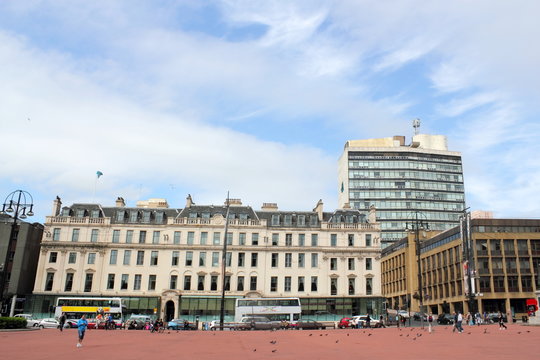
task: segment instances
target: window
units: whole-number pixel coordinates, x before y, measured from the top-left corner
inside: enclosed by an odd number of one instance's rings
[[[313,268],[317,268],[318,266],[318,254],[316,253],[312,253],[311,256],[311,267]]]
[[[171,266],[178,266],[179,262],[179,258],[180,254],[179,251],[173,251],[172,254],[171,262]]]
[[[49,263],[56,263],[57,261],[57,257],[58,253],[56,252],[51,252],[49,255]]]
[[[68,264],[74,264],[76,263],[77,253],[73,252],[70,252],[68,256]]]
[[[292,222],[292,215],[288,214],[284,215],[284,225],[287,226],[291,226]]]
[[[124,217],[125,215],[124,211],[117,211],[116,214],[116,221],[118,222],[122,222],[124,221]]]
[[[118,250],[111,250],[110,257],[110,265],[115,265],[117,264],[117,260]]]
[[[69,208],[63,208],[62,211],[62,216],[70,216],[70,212],[71,212]]]
[[[298,292],[303,292],[305,287],[305,277],[303,276],[299,276],[298,279]]]
[[[252,233],[251,243],[253,246],[257,246],[258,244],[259,234],[257,233]]]
[[[131,230],[127,230],[126,235],[126,237],[125,242],[128,243],[132,243],[133,239],[133,232],[135,231]]]
[[[121,279],[121,284],[120,289],[123,290],[127,290],[128,288],[128,284],[129,274],[122,274]]]
[[[330,246],[335,247],[337,246],[337,234],[331,234],[330,242]]]
[[[279,225],[280,221],[280,215],[276,214],[273,214],[271,220],[271,225],[275,226]]]
[[[220,233],[218,232],[214,232],[213,235],[213,245],[219,245],[220,243]]]
[[[212,252],[212,267],[218,267],[219,265],[219,252]]]
[[[90,253],[88,254],[87,263],[90,264],[95,264],[96,257],[96,253]]]
[[[158,251],[151,251],[151,256],[150,265],[153,266],[157,266],[158,264]]]
[[[191,231],[189,231],[187,235],[187,243],[188,245],[192,245],[194,244],[195,232]]]
[[[226,291],[230,291],[230,275],[226,275],[225,278],[225,289]]]
[[[246,233],[239,233],[239,245],[243,246],[244,244],[245,246],[246,240]]]
[[[191,251],[187,251],[186,254],[185,266],[192,266],[193,260],[193,252]]]
[[[292,234],[285,234],[285,246],[292,246]]]
[[[291,278],[290,276],[286,276],[284,279],[284,291],[286,292],[290,292],[291,290]]]
[[[140,274],[136,274],[134,280],[134,290],[140,290],[141,288],[142,279],[142,275]]]
[[[138,251],[137,254],[137,260],[136,265],[144,265],[144,251]]]
[[[131,251],[132,250],[124,250],[123,265],[130,265]]]
[[[227,252],[226,255],[226,267],[230,267],[231,266],[232,258],[232,254],[231,252]]]
[[[366,278],[366,295],[372,295],[373,291],[372,290],[372,285],[373,279],[371,278]]]
[[[317,226],[318,224],[318,217],[313,215],[311,215],[310,218],[310,226]]]
[[[158,225],[159,224],[163,223],[164,215],[164,213],[160,211],[159,211],[155,213],[155,221]]]
[[[350,295],[354,295],[355,293],[355,278],[349,278],[348,281],[348,294]]]
[[[330,295],[337,295],[338,289],[337,278],[331,278],[330,281]]]
[[[372,270],[372,258],[366,258],[366,270]]]
[[[250,291],[256,291],[257,289],[257,276],[251,276],[250,279]]]
[[[130,211],[130,222],[134,223],[137,222],[138,218],[138,211]]]
[[[140,231],[139,236],[139,243],[145,243],[146,241],[146,231]]]
[[[172,289],[176,289],[177,287],[177,282],[178,276],[176,275],[171,275],[170,278],[170,287],[168,288]]]
[[[73,229],[72,234],[72,242],[77,242],[79,238],[80,229]]]
[[[335,270],[333,271],[337,270],[337,258],[330,258],[330,270]]]
[[[84,292],[90,292],[92,291],[93,275],[92,273],[87,273],[85,277]]]
[[[312,276],[311,279],[311,290],[312,292],[316,292],[317,290],[317,286],[318,280],[317,276]]]
[[[355,259],[353,258],[348,258],[348,270],[355,270]]]
[[[156,288],[156,275],[149,275],[148,290],[155,290]]]
[[[258,257],[258,253],[251,253],[251,267],[257,267]]]
[[[202,245],[206,245],[208,238],[208,232],[201,232],[200,239],[200,244]]]
[[[204,267],[206,262],[206,252],[200,252],[199,255],[199,266]]]
[[[173,243],[176,244],[180,244],[181,238],[181,233],[180,231],[176,231],[174,232]]]
[[[197,290],[202,291],[204,290],[205,276],[206,275],[200,275],[198,276],[197,285]]]
[[[143,211],[143,215],[142,222],[144,223],[148,223],[150,222],[151,212],[149,211]]]
[[[218,276],[212,275],[211,278],[210,290],[212,291],[216,291],[217,290],[218,280]]]
[[[245,253],[241,252],[242,253],[238,253],[238,267],[244,267],[245,261]]]
[[[184,278],[184,290],[191,290],[191,276],[189,275],[185,275]]]
[[[368,247],[372,246],[372,238],[371,234],[366,234],[366,247]]]
[[[54,228],[53,231],[53,241],[58,241],[60,240],[60,236],[61,230],[60,228]]]
[[[311,237],[311,246],[316,247],[314,246],[318,246],[318,234],[312,234]]]
[[[278,278],[274,276],[271,277],[270,290],[272,292],[276,292],[277,290],[278,282]]]
[[[348,234],[348,246],[354,246],[354,234]]]
[[[114,289],[115,275],[116,274],[108,274],[107,287],[107,289],[112,290]]]
[[[292,253],[285,253],[285,267],[292,267]]]
[[[47,272],[45,286],[44,290],[47,291],[52,291],[53,287],[54,276],[54,272]]]
[[[74,274],[72,273],[67,273],[66,275],[66,279],[64,291],[67,292],[71,292],[72,290],[73,284],[73,280]]]
[[[85,210],[83,209],[77,209],[76,212],[76,217],[81,218],[85,216]]]
[[[298,256],[298,266],[299,268],[303,268],[305,265],[305,254],[303,253],[299,253]]]
[[[297,225],[300,226],[305,226],[305,215],[298,215],[297,218]]]
[[[278,267],[278,255],[280,254],[276,253],[272,253],[271,256],[271,267],[275,268]]]
[[[272,235],[272,246],[278,246],[279,240],[279,235],[280,234],[274,233]]]
[[[305,234],[299,234],[298,237],[298,246],[305,246]]]
[[[154,244],[158,244],[159,242],[160,235],[160,231],[153,231],[153,235],[152,242]]]
[[[238,276],[237,285],[237,291],[244,291],[244,276]]]
[[[120,235],[120,230],[113,230],[112,243],[119,243]],[[95,235],[95,241],[93,239],[92,242],[98,242],[97,241],[97,232]],[[92,237],[94,237],[94,230],[92,230]],[[97,231],[99,231],[98,229]]]
[[[232,245],[233,241],[233,233],[229,232],[227,232],[226,237],[227,245]]]

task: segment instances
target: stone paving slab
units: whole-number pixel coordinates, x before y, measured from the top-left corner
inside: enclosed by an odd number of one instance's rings
[[[466,327],[463,333],[452,333],[451,326],[438,326],[432,334],[419,328],[394,328],[363,330],[344,329],[326,330],[232,331],[217,332],[193,331],[166,331],[160,334],[134,330],[88,330],[82,348],[76,348],[77,333],[75,329],[60,330],[50,329],[27,332],[1,332],[0,337],[1,359],[85,359],[99,360],[105,356],[110,359],[213,359],[371,359],[394,359],[398,360],[415,359],[454,359],[469,356],[475,359],[510,359],[517,360],[540,359],[540,327],[509,325],[508,330],[499,331],[496,325]]]

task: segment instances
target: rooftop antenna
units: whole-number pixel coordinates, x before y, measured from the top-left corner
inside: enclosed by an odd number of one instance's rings
[[[418,130],[421,124],[421,122],[419,118],[415,118],[412,123],[414,130],[414,135],[418,135],[419,130]]]

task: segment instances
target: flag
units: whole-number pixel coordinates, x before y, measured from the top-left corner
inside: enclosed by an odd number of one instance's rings
[[[341,191],[343,194],[344,190],[344,184],[342,181],[341,187]]]
[[[98,179],[104,174],[100,171],[97,171],[96,174]]]

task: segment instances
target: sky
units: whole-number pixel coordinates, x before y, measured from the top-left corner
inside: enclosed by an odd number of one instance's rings
[[[64,205],[91,202],[113,207],[117,197],[124,197],[128,207],[148,198],[166,198],[171,207],[182,208],[189,193],[196,204],[222,204],[228,193],[256,209],[269,202],[284,210],[310,211],[321,198],[326,212],[338,207],[337,161],[347,140],[405,135],[410,143],[413,118],[422,119],[421,133],[447,135],[449,150],[462,152],[467,206],[474,210],[493,211],[495,217],[538,218],[540,214],[540,90],[539,1],[531,0],[381,1],[377,0],[293,1],[83,0],[7,0],[0,3],[0,198],[19,188],[32,194],[38,223],[51,215],[53,199],[59,195]]]

